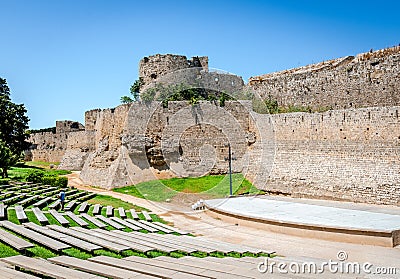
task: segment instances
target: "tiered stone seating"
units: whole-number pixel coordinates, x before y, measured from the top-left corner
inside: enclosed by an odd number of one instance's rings
[[[34,207],[33,206],[32,211],[35,215],[38,220],[41,224],[48,224],[48,219],[40,209],[36,207]]]
[[[34,247],[35,245],[25,240],[6,231],[2,229],[0,229],[0,240],[5,243],[6,243],[15,249],[19,251],[22,251],[26,249]]]
[[[22,206],[15,206],[15,210],[17,217],[17,218],[21,223],[27,221],[28,219],[26,215]]]
[[[140,213],[142,213],[144,217],[147,222],[152,222],[153,221],[150,215],[147,211],[143,211]]]
[[[67,228],[55,225],[50,225],[46,227],[48,227],[53,230],[84,240],[108,249],[119,253],[120,252],[131,249],[130,248],[130,247],[105,239],[100,238],[96,236],[94,236],[92,230],[86,230],[85,232],[77,231],[76,228],[83,229],[78,227],[72,228]]]
[[[109,206],[106,207],[106,216],[109,217],[113,216],[114,214],[114,209],[113,207],[109,205]]]
[[[19,268],[49,277],[54,278],[72,278],[89,279],[106,278],[104,277],[96,276],[92,274],[77,270],[68,268],[53,264],[43,259],[31,258],[22,255],[12,256],[14,257],[3,258],[2,261]]]
[[[68,220],[63,217],[65,216],[63,216],[55,210],[51,209],[50,211],[49,209],[49,212],[61,225],[66,226],[70,224]]]
[[[55,251],[60,251],[72,247],[59,241],[48,237],[36,232],[26,228],[21,225],[17,225],[9,221],[0,221],[0,225],[16,233],[43,245],[43,246]]]
[[[95,215],[101,214],[101,205],[99,204],[95,204],[93,209],[92,214]]]

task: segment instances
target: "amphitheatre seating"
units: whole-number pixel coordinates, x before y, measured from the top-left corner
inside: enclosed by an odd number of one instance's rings
[[[171,226],[158,222],[155,222],[153,223],[159,226],[169,230],[177,233],[182,235],[186,235],[190,233],[189,232],[183,231]]]
[[[79,213],[83,213],[87,211],[89,207],[87,202],[83,202],[80,206],[78,210]]]
[[[116,233],[116,231],[110,231],[98,229],[95,229],[91,231],[94,231],[98,233],[107,239],[121,243],[126,243],[133,249],[141,252],[146,253],[150,251],[154,251],[158,249],[157,248],[146,243],[146,241],[142,241],[137,239],[133,239],[132,237],[126,236],[121,235]],[[122,242],[125,241],[127,242]]]
[[[140,219],[137,213],[134,209],[130,209],[130,212],[132,216],[132,219],[137,220],[139,220]]]
[[[114,212],[114,208],[113,207],[109,205],[109,206],[106,207],[106,216],[109,217],[113,216],[114,215],[113,210]]]
[[[162,235],[161,238],[168,238],[178,240],[184,243],[190,243],[198,245],[205,247],[212,247],[217,249],[217,251],[225,253],[234,252],[241,253],[245,253],[249,252],[255,254],[263,253],[272,254],[275,252],[261,250],[257,248],[255,248],[248,246],[235,244],[215,241],[202,237],[180,236],[172,235]]]
[[[58,207],[59,205],[60,207],[60,200],[56,200],[56,201],[47,207],[50,209],[54,209]]]
[[[153,250],[157,250],[162,252],[169,253],[174,252],[181,251],[182,247],[178,245],[170,245],[157,240],[147,236],[151,235],[150,234],[146,234],[140,233],[134,234],[134,235],[123,231],[113,230],[115,231],[111,231],[117,238],[121,238],[127,241],[133,242],[137,244],[144,245],[144,246],[152,248]],[[195,250],[190,250],[191,252]]]
[[[148,222],[143,220],[139,220],[139,222],[147,225],[148,226],[153,227],[153,228],[165,233],[170,234],[168,233],[173,233],[173,231],[160,226],[151,222]]]
[[[190,267],[194,268],[199,271],[203,269],[207,270],[201,275],[210,276],[216,278],[260,278],[260,273],[257,274],[257,270],[253,268],[257,262],[253,263],[246,263],[240,264],[239,259],[235,258],[234,261],[229,263],[224,261],[217,262],[211,261],[213,260],[207,261],[198,260],[199,258],[189,256],[180,258],[179,259],[170,257],[160,256],[162,257],[157,257],[157,261],[164,262],[170,264],[178,264],[182,267]],[[213,257],[207,257],[207,260],[211,258]],[[276,278],[281,278],[280,276]],[[226,258],[222,259],[225,260]]]
[[[0,220],[7,219],[7,205],[6,205],[2,203],[0,205]]]
[[[94,193],[85,193],[87,194],[83,196],[78,198],[77,200],[81,201],[85,201],[90,199],[96,196],[96,194]]]
[[[38,186],[35,184],[31,184],[33,185],[29,185],[29,187],[26,187],[19,190],[22,192],[26,192],[33,193],[37,190],[42,188],[42,186]]]
[[[44,187],[46,186],[42,186],[42,187],[43,189],[36,191],[35,190],[35,194],[42,194],[44,193],[52,190],[56,190],[58,188],[56,187],[49,187],[43,188]]]
[[[118,210],[118,212],[121,218],[124,218],[122,219],[126,218],[126,216],[125,209],[121,207],[119,207]]]
[[[0,225],[16,233],[34,241],[35,242],[39,243],[48,248],[55,251],[60,251],[65,249],[70,248],[70,246],[59,241],[48,237],[36,232],[26,228],[21,225],[17,225],[9,221],[0,221]]]
[[[41,224],[45,224],[49,223],[48,219],[40,209],[36,207],[34,207],[33,206],[32,211],[35,215],[38,220]]]
[[[0,194],[0,199],[3,199],[10,195],[11,195],[15,192],[6,192],[2,194]]]
[[[57,189],[57,190],[47,192],[42,195],[44,196],[52,196],[56,195],[61,191]]]
[[[158,232],[158,230],[152,227],[148,226],[144,223],[142,223],[138,221],[130,219],[127,219],[126,221],[136,226],[140,227],[145,230],[147,230],[147,231],[152,233],[157,232]]]
[[[141,241],[146,241],[147,245],[152,245],[161,251],[165,250],[166,248],[170,250],[171,251],[181,251],[187,253],[191,253],[195,252],[200,251],[197,247],[192,247],[188,245],[182,245],[179,243],[174,243],[170,242],[168,243],[159,237],[158,238],[159,234],[145,234],[137,232],[128,233],[123,231],[116,231],[117,234],[123,235],[136,239],[143,240]],[[204,251],[202,252],[206,252],[208,251]]]
[[[142,276],[142,274],[131,271],[128,271],[123,268],[118,268],[106,265],[75,258],[67,256],[60,256],[58,257],[50,258],[49,261],[55,264],[79,270],[96,274],[110,278],[116,278],[120,279],[129,278],[155,278],[157,277],[146,276]]]
[[[22,206],[15,206],[15,210],[17,217],[17,218],[21,223],[27,221],[28,219],[26,215]]]
[[[0,279],[20,278],[29,279],[38,279],[40,278],[26,273],[21,272],[12,268],[11,268],[4,266],[0,266]]]
[[[101,214],[101,205],[99,204],[95,204],[93,209],[92,214],[95,215]]]
[[[179,237],[178,239],[174,238],[164,237],[169,235],[157,235],[155,236],[151,236],[152,238],[156,237],[158,239],[156,240],[162,241],[166,244],[178,244],[183,247],[187,247],[192,249],[196,249],[199,251],[201,251],[209,254],[214,252],[218,252],[218,249],[215,247],[211,246],[207,246],[199,245],[198,243],[182,242],[179,241]]]
[[[55,210],[52,209],[48,211],[61,225],[66,226],[64,225],[68,225],[70,224],[68,220],[64,218],[65,217],[60,214],[60,213]]]
[[[19,268],[39,274],[43,276],[54,278],[79,278],[83,279],[106,278],[104,277],[96,276],[92,274],[85,272],[53,264],[48,261],[42,259],[32,258],[20,255],[10,257],[4,258],[3,257],[2,261]]]
[[[84,240],[108,249],[119,253],[120,252],[131,249],[130,248],[130,247],[105,239],[98,237],[93,235],[93,231],[77,227],[71,228],[67,228],[55,225],[48,225],[47,227],[53,230]],[[81,229],[86,231],[84,232],[78,231],[75,229]]]
[[[107,225],[101,222],[95,218],[85,213],[79,215],[83,217],[87,220],[92,223],[96,226],[100,228],[104,228],[108,226]]]
[[[123,245],[130,248],[131,249],[142,252],[147,253],[147,252],[157,250],[157,249],[148,245],[143,241],[141,243],[137,240],[132,238],[122,237],[114,231],[110,231],[98,229],[96,229],[88,231],[82,228],[76,227],[72,228],[72,229],[79,232],[88,234],[89,233],[94,236],[104,240],[113,242],[114,243],[118,243],[119,245]]]
[[[13,203],[13,202],[18,200],[26,196],[26,194],[18,194],[20,195],[12,196],[4,200],[3,199],[3,203],[7,204],[9,203]]]
[[[35,196],[32,196],[18,202],[17,204],[20,205],[25,205],[30,203],[35,200],[40,196],[37,195],[33,195]]]
[[[69,200],[77,199],[79,197],[85,195],[86,192],[78,192],[76,191],[78,190],[72,190],[78,193],[76,193],[72,195],[70,195],[70,192],[67,192],[66,194],[66,198]]]
[[[141,229],[142,229],[142,228],[132,224],[132,223],[127,222],[127,221],[120,218],[114,217],[109,218],[113,221],[114,221],[122,225],[135,231],[137,231]]]
[[[96,250],[102,249],[102,247],[98,245],[82,240],[66,234],[55,231],[46,227],[40,226],[34,223],[25,223],[24,226],[30,229],[39,233],[55,239],[57,239],[72,246],[88,252],[92,252]]]
[[[26,249],[34,247],[35,245],[21,238],[2,229],[0,229],[0,240],[5,243],[6,243],[15,249],[19,251],[22,251]]]
[[[76,215],[72,212],[69,211],[64,214],[69,217],[74,221],[80,226],[83,227],[87,227],[89,224],[83,220],[78,216]]]
[[[65,211],[69,211],[73,209],[75,207],[76,203],[76,202],[77,201],[73,200],[69,202],[68,203],[64,208]]]
[[[8,188],[8,191],[18,191],[24,188],[29,187],[29,185],[19,185],[15,186]]]
[[[33,204],[34,207],[39,207],[37,208],[45,207],[45,205],[47,205],[52,199],[51,197],[47,197],[45,198],[40,200]]]
[[[254,277],[249,276],[249,270],[242,270],[236,269],[236,272],[240,273],[226,274],[222,272],[223,269],[222,264],[219,265],[219,269],[212,271],[207,268],[207,266],[203,267],[196,267],[188,265],[180,265],[179,260],[175,262],[171,261],[170,262],[164,261],[159,261],[156,259],[147,259],[139,257],[134,256],[130,256],[123,259],[138,264],[147,265],[150,267],[157,267],[162,268],[168,270],[172,270],[188,274],[189,278],[200,278],[202,277],[211,278],[257,278],[260,276]],[[254,265],[247,264],[247,268],[251,269]],[[253,270],[252,275],[256,275],[257,270]],[[217,263],[215,263],[218,269]],[[225,270],[226,272],[229,268]],[[241,277],[238,276],[241,275]]]
[[[98,256],[88,259],[88,260],[96,263],[105,264],[119,268],[123,268],[130,271],[133,271],[162,278],[180,278],[195,279],[193,278],[199,279],[203,279],[206,277],[202,276],[196,275],[192,273],[188,273],[174,270],[163,267],[152,265],[148,265],[144,263],[139,262],[135,262],[124,259],[118,259],[105,256]]]
[[[105,223],[119,230],[121,230],[125,229],[125,226],[123,226],[120,224],[110,219],[105,217],[102,215],[98,215],[94,218],[96,218]]]
[[[147,211],[143,211],[140,213],[142,213],[146,221],[151,222],[153,221],[150,215]]]

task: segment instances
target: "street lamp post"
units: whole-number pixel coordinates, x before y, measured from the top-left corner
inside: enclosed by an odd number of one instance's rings
[[[230,196],[232,196],[233,195],[232,190],[232,164],[231,147],[229,143],[228,145],[228,150],[229,156],[228,154],[229,166],[229,173],[230,189]]]
[[[228,148],[228,157],[224,159],[229,161],[229,180],[230,192],[230,196],[234,195],[233,194],[232,179],[232,160],[236,160],[236,158],[232,158],[231,146],[230,143],[226,144],[226,145]]]

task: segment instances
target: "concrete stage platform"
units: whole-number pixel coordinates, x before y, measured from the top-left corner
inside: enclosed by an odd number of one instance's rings
[[[264,229],[275,232],[313,238],[345,242],[392,247],[400,245],[400,208],[392,207],[385,208],[380,206],[364,205],[343,202],[323,201],[262,196],[255,197],[237,197],[222,199],[206,200],[205,205],[207,209],[207,213],[238,225],[244,225]]]

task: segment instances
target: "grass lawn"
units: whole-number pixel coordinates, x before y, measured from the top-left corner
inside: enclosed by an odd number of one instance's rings
[[[141,198],[145,198],[154,201],[165,201],[166,199],[170,199],[180,192],[185,193],[199,193],[204,194],[212,198],[220,198],[229,195],[229,175],[210,175],[196,178],[175,178],[149,181],[140,183],[136,185],[114,189],[115,192],[118,192],[132,195]],[[241,173],[237,174],[232,174],[232,188],[235,195],[246,193],[256,194],[261,192],[253,186]]]
[[[50,164],[52,164],[53,163],[42,162],[26,162],[24,163],[19,163],[15,166],[10,168],[8,171],[8,175],[11,180],[24,181],[29,172],[36,170],[40,170],[44,171],[48,174],[52,175],[53,174],[62,175],[69,174],[72,172],[70,171],[64,170],[50,169]]]
[[[148,211],[148,210],[142,207],[121,200],[113,197],[102,195],[97,194],[96,197],[93,198],[87,201],[88,203],[93,204],[99,204],[103,206],[111,205],[113,208],[117,208],[121,207],[125,209],[126,210],[131,209],[135,209],[135,211],[139,211],[145,210],[143,211]]]

